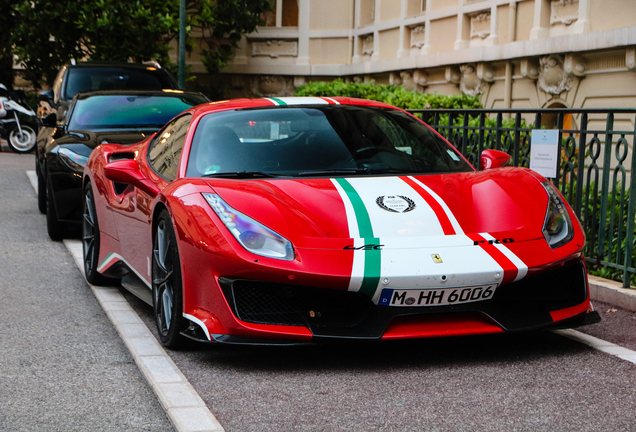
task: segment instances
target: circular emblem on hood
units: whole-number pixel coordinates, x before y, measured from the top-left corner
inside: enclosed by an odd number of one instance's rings
[[[408,212],[415,209],[416,205],[414,201],[407,197],[399,195],[391,195],[389,196],[381,196],[376,199],[376,202],[380,208],[390,212],[401,213]]]

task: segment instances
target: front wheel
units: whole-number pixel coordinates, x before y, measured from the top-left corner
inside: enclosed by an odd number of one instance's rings
[[[168,348],[175,349],[181,347],[186,339],[180,333],[187,327],[188,322],[183,316],[183,306],[182,281],[179,255],[175,235],[170,216],[167,210],[163,210],[159,215],[153,243],[152,279],[153,309],[156,325],[161,343]]]
[[[47,231],[50,238],[55,241],[61,241],[64,237],[66,231],[63,223],[58,220],[56,212],[56,205],[54,199],[53,189],[50,180],[47,182],[46,193],[46,213]]]
[[[90,182],[86,182],[84,190],[84,205],[83,210],[82,233],[83,256],[85,276],[89,283],[95,285],[110,285],[112,280],[104,276],[97,271],[99,261],[100,247],[100,234],[92,187]]]
[[[47,210],[47,206],[46,183],[45,179],[44,174],[39,174],[39,172],[36,168],[37,178],[37,201],[39,210],[42,214],[46,214]]]
[[[34,149],[36,142],[36,132],[33,126],[25,124],[21,124],[21,131],[16,127],[11,130],[9,134],[8,141],[9,146],[14,152],[21,153],[28,153]]]

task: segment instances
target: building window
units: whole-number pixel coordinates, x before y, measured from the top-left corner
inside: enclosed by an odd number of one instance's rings
[[[262,14],[262,18],[265,23],[264,27],[298,27],[298,18],[299,14],[298,5],[298,0],[275,0],[275,8],[273,11]]]

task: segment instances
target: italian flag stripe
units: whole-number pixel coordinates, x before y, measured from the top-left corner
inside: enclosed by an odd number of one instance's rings
[[[101,272],[108,268],[118,261],[119,261],[119,255],[113,252],[111,252],[107,254],[107,255],[98,266],[97,269],[98,272]]]
[[[339,102],[331,98],[325,97],[321,97],[321,99],[325,100],[330,104],[340,104]]]
[[[479,246],[485,251],[501,266],[504,271],[504,276],[502,282],[504,284],[517,280],[517,277],[519,273],[519,268],[500,250],[493,244],[489,244],[488,240],[492,239],[492,236],[485,234],[472,234],[468,236],[474,241],[485,241],[484,243],[480,243]]]
[[[434,212],[437,217],[445,235],[453,235],[457,234],[446,212],[433,196],[419,184],[415,180],[410,177],[399,177],[415,190],[426,202]]]
[[[273,101],[276,105],[287,105],[287,103],[281,99],[277,98],[267,98]]]
[[[343,189],[353,208],[360,237],[364,239],[364,244],[379,244],[379,239],[374,236],[372,224],[367,210],[361,198],[351,184],[344,178],[334,179],[338,184]],[[377,289],[379,283],[381,270],[381,250],[371,249],[372,250],[354,251],[354,253],[364,252],[364,266],[362,282],[359,291],[373,298]],[[349,234],[354,238],[354,233]]]

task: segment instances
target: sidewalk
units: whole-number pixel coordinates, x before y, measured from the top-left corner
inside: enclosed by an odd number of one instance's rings
[[[627,289],[623,288],[621,283],[606,279],[590,275],[588,276],[591,300],[610,304],[619,308],[631,311],[636,311],[636,289],[632,288]]]

